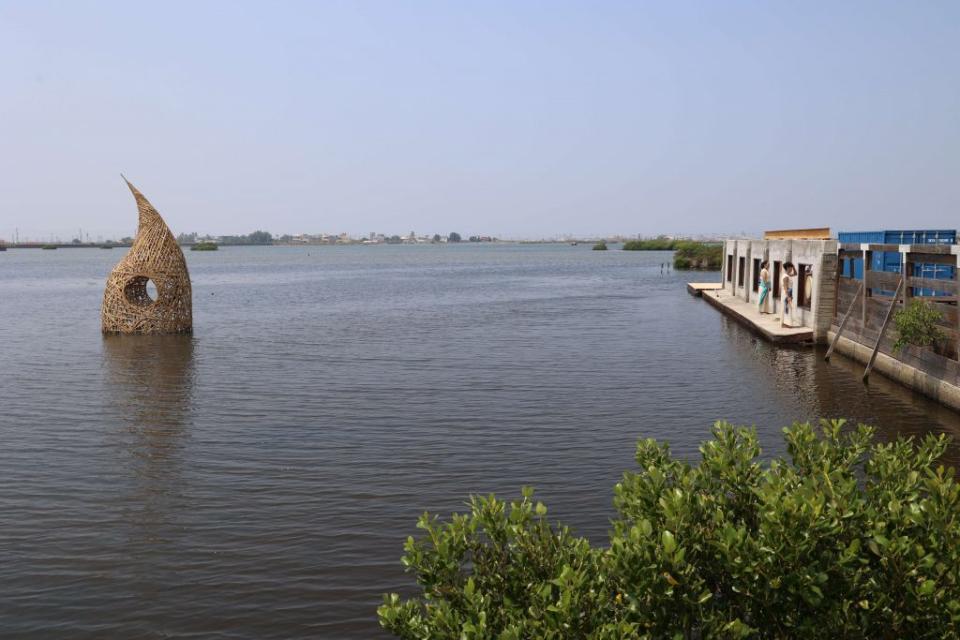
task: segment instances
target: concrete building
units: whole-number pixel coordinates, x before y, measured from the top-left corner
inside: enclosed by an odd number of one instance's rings
[[[754,312],[760,318],[759,304],[761,263],[767,262],[772,284],[767,309],[779,319],[783,312],[786,293],[782,284],[786,276],[793,293],[794,308],[787,318],[790,328],[808,328],[810,340],[824,343],[835,310],[838,245],[836,240],[813,240],[784,238],[781,232],[767,232],[768,236],[777,239],[738,239],[725,241],[722,274],[723,290],[730,298],[755,305]],[[796,271],[796,275],[788,275],[785,266],[792,263]],[[797,230],[798,235],[805,230]]]

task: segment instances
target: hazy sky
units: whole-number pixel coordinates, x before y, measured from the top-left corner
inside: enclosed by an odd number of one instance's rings
[[[93,237],[134,233],[135,206],[119,175],[124,172],[159,209],[175,232],[245,233],[261,227],[272,232],[484,233],[510,237],[540,237],[554,234],[748,232],[769,228],[820,225],[842,228],[960,227],[960,1],[943,2],[532,2],[90,2],[0,2],[0,236],[71,237],[80,226]]]

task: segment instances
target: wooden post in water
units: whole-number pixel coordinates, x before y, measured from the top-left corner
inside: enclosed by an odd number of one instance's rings
[[[901,278],[887,311],[875,345],[865,371],[862,377],[863,381],[867,381],[877,355],[879,347],[892,315],[894,309],[897,305],[900,292],[904,284],[904,278],[902,273]]]
[[[907,285],[909,281],[909,278],[913,276],[913,265],[911,262],[911,254],[907,251],[901,251],[901,274],[905,284],[903,302],[903,306],[905,309],[913,295],[913,288]]]
[[[842,319],[834,338],[831,342],[830,346],[824,358],[825,361],[829,361],[831,355],[849,318],[852,313],[858,298],[864,289],[865,283],[862,281],[850,305]]]

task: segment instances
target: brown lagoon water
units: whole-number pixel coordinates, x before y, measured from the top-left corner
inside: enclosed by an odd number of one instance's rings
[[[195,336],[184,338],[103,338],[99,332],[99,308],[105,277],[123,251],[75,250],[41,251],[13,250],[0,254],[0,636],[23,638],[378,638],[375,611],[381,592],[410,589],[398,559],[420,512],[457,510],[471,491],[516,496],[521,485],[535,485],[555,516],[602,544],[612,515],[611,487],[631,462],[637,437],[668,438],[677,454],[691,459],[716,418],[757,425],[767,456],[783,453],[779,429],[795,420],[840,415],[875,424],[884,438],[933,431],[960,435],[959,416],[876,376],[868,388],[859,383],[860,367],[838,356],[828,365],[813,348],[773,349],[684,291],[685,274],[659,272],[669,253],[592,252],[587,246],[460,246],[225,248],[216,253],[187,253],[194,284]]]

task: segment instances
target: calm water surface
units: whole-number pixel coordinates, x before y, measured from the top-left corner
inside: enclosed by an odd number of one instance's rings
[[[783,453],[779,429],[794,421],[835,415],[876,424],[883,438],[931,431],[960,434],[959,416],[877,376],[866,388],[859,381],[860,366],[838,356],[828,365],[813,348],[775,350],[684,291],[685,275],[659,272],[667,253],[593,252],[587,246],[467,246],[239,248],[187,255],[194,284],[195,335],[185,338],[101,337],[99,307],[105,278],[122,250],[7,251],[0,259],[0,635],[19,638],[184,637],[223,638],[381,638],[374,613],[382,592],[410,589],[398,559],[421,511],[456,511],[472,491],[517,496],[521,485],[534,485],[555,516],[602,544],[612,515],[611,487],[631,464],[637,437],[668,438],[677,454],[691,459],[717,417],[757,426],[767,456]]]

